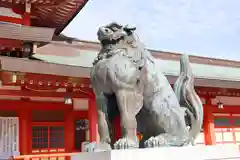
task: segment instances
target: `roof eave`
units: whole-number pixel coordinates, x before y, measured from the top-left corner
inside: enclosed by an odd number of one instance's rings
[[[87,0],[83,0],[82,5],[81,4],[73,15],[67,22],[68,23],[65,23],[63,27],[59,29],[57,29],[55,30],[55,34],[58,35],[66,28],[77,15],[87,3],[89,1]]]

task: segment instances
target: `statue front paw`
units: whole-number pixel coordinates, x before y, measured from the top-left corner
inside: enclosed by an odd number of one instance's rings
[[[112,149],[110,145],[111,144],[109,144],[105,142],[99,142],[101,143],[94,142],[93,142],[86,144],[84,147],[83,152],[95,152],[108,151]]]
[[[169,146],[177,147],[181,147],[189,144],[189,140],[187,136],[180,137],[169,135],[171,134],[160,134],[162,135],[157,135],[159,136],[149,138],[148,140],[144,142],[145,147],[147,148],[164,147],[171,147]]]
[[[127,138],[122,138],[118,140],[114,145],[114,149],[131,149],[138,148],[139,146],[138,142],[135,141],[131,139]]]
[[[165,146],[166,143],[164,138],[160,136],[156,136],[158,137],[152,137],[148,139],[148,140],[144,142],[145,147],[148,148],[154,148],[158,147]]]

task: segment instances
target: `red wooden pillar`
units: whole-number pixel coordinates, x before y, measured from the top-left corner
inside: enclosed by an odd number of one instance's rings
[[[73,134],[75,133],[74,112],[72,106],[70,109],[65,112],[65,134],[64,139],[65,137],[64,141],[65,147],[66,152],[73,152],[74,150],[74,142],[75,138],[74,140],[75,135]]]
[[[122,134],[121,127],[121,123],[120,116],[119,115],[115,117],[112,123],[113,125],[114,134],[113,132],[114,135],[113,140],[115,142],[119,139],[121,138]]]
[[[90,98],[88,102],[88,112],[89,128],[89,138],[90,142],[97,141],[97,131],[98,133],[97,126],[97,117],[98,119],[97,115],[96,100],[94,98]]]
[[[23,155],[29,154],[31,151],[30,152],[31,144],[29,138],[31,139],[31,134],[30,136],[31,130],[30,122],[31,120],[31,114],[30,110],[22,108],[22,109],[18,111],[19,123],[19,145],[20,153]]]
[[[207,145],[215,145],[216,143],[214,129],[214,118],[212,114],[211,99],[209,98],[210,99],[206,99],[206,105],[204,105],[204,116],[203,127],[204,131],[205,143]]]
[[[31,24],[31,16],[30,18],[31,11],[31,7],[32,7],[30,3],[25,2],[25,11],[23,15],[22,14],[23,20],[23,25],[30,26]]]
[[[31,25],[30,22],[30,13],[25,12],[23,15],[23,25],[30,26]]]

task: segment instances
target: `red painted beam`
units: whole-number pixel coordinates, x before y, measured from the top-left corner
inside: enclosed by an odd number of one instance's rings
[[[22,41],[17,40],[13,40],[9,39],[0,38],[0,48],[1,50],[3,46],[3,49],[15,47],[13,48],[21,48],[22,46]]]
[[[0,89],[0,95],[8,96],[21,97],[58,97],[62,98],[66,97],[79,98],[91,98],[93,95],[90,93],[73,92],[49,92],[45,91],[41,92],[32,91],[24,90],[12,90]]]
[[[74,119],[87,119],[88,117],[88,110],[82,110],[80,111],[74,111],[73,115],[74,113]]]
[[[18,24],[23,24],[24,23],[23,19],[11,17],[4,16],[0,16],[0,21],[5,22],[13,23]]]
[[[43,102],[39,101],[32,101],[14,100],[0,100],[0,111],[3,110],[12,110],[10,111],[17,110],[25,109],[36,110],[65,110],[70,108],[71,107],[73,106],[65,104],[62,102],[53,102],[47,101]]]
[[[236,106],[226,105],[223,104],[223,108],[218,108],[218,106],[217,105],[213,105],[211,106],[212,108],[212,112],[215,113],[226,113],[239,114],[240,112],[240,106]],[[209,105],[208,107],[210,107]]]

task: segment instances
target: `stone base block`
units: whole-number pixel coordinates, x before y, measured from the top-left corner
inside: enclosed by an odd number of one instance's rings
[[[188,160],[199,160],[222,159],[240,159],[239,145],[219,145],[217,146],[192,146],[180,147],[158,148],[139,149],[119,150],[105,151],[101,152],[89,153],[80,153],[75,155],[71,157],[71,160],[156,160],[183,160],[181,159]]]

